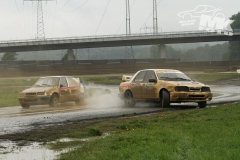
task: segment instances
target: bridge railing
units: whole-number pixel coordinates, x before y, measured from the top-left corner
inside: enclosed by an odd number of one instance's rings
[[[34,45],[34,43],[43,44],[54,44],[65,43],[80,42],[89,41],[87,42],[96,41],[110,40],[127,39],[125,38],[129,39],[133,38],[134,39],[139,38],[143,38],[164,37],[162,38],[170,37],[174,37],[179,36],[183,37],[192,36],[203,36],[214,35],[218,35],[220,34],[216,31],[212,32],[206,31],[202,31],[199,30],[195,31],[188,31],[168,32],[160,32],[155,34],[151,33],[132,34],[130,35],[123,34],[117,35],[108,35],[92,36],[74,37],[54,38],[47,38],[43,40],[33,39],[20,40],[0,41],[0,46],[9,46],[30,45]],[[235,34],[240,34],[240,29],[237,29],[232,31]],[[222,31],[222,34],[224,34],[224,31]]]
[[[100,65],[105,64],[109,65],[114,64],[126,64],[145,63],[165,63],[176,62],[180,62],[180,59],[168,59],[162,58],[164,59],[125,59],[101,60],[51,60],[33,61],[0,61],[0,68],[12,68],[29,67],[33,67],[52,66],[59,66],[78,65]]]

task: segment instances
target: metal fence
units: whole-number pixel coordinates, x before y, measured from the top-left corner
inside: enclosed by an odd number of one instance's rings
[[[105,60],[51,60],[33,61],[0,61],[0,67],[3,68],[11,68],[28,67],[32,67],[51,66],[64,66],[83,65],[101,65],[122,64],[126,64],[145,63],[163,63],[180,62],[180,59],[168,59],[162,58],[164,59],[123,59]]]

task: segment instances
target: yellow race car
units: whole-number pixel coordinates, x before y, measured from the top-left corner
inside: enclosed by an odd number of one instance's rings
[[[159,101],[162,107],[169,107],[170,103],[193,102],[197,102],[200,108],[205,108],[207,104],[206,102],[212,100],[212,94],[209,86],[205,85],[205,84],[193,81],[183,73],[177,70],[167,69],[148,69],[144,70],[139,70],[133,77],[124,75],[122,79],[124,81],[120,85],[119,89],[120,93],[119,92],[119,97],[123,99],[126,106],[130,107],[135,106],[136,101]]]

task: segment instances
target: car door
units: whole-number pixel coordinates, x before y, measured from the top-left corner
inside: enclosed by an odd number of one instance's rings
[[[70,93],[70,99],[68,100],[72,101],[76,101],[79,95],[80,89],[79,84],[80,86],[80,82],[77,82],[79,81],[73,79],[72,77],[67,77],[67,80]]]
[[[67,81],[65,77],[61,77],[59,81],[59,91],[60,89],[59,94],[59,100],[60,102],[64,102],[69,101],[70,97],[70,90],[69,90]]]
[[[142,99],[149,100],[153,100],[158,98],[158,93],[156,93],[157,85],[158,84],[154,82],[149,82],[149,79],[155,79],[157,83],[157,79],[157,78],[155,74],[155,72],[150,70],[151,71],[147,71],[146,75],[145,75],[143,84],[142,85]]]
[[[133,80],[131,84],[131,85],[130,89],[133,95],[134,99],[141,99],[142,97],[142,87],[144,79],[144,77],[146,73],[146,71],[140,71]]]

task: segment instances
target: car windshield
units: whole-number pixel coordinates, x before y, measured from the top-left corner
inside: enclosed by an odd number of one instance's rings
[[[51,86],[55,85],[58,79],[58,78],[53,77],[51,78],[41,78],[33,85],[36,86],[41,86],[39,87],[46,86]]]
[[[158,78],[161,80],[166,80],[177,81],[181,80],[179,81],[191,81],[191,79],[181,72],[163,72],[161,73],[157,73]]]

